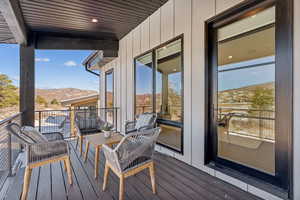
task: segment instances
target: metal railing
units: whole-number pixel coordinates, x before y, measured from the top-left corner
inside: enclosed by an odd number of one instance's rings
[[[19,113],[1,121],[0,122],[0,188],[1,188],[7,177],[12,175],[13,173],[13,166],[21,150],[21,146],[13,136],[8,132],[6,128],[8,124],[13,122],[14,123],[20,124],[21,122],[21,113]]]
[[[271,110],[265,110],[245,109],[224,107],[222,108],[218,108],[218,113],[219,121],[227,117],[228,119],[227,124],[223,124],[227,127],[229,133],[233,133],[241,135],[247,136],[274,141],[275,139],[275,111]]]
[[[41,133],[45,133],[58,132],[63,133],[64,138],[69,138],[74,136],[72,128],[74,128],[75,118],[76,115],[80,115],[84,118],[99,117],[103,120],[109,122],[114,125],[114,129],[118,130],[118,123],[117,119],[118,113],[119,108],[114,107],[112,108],[106,108],[84,109],[79,109],[57,110],[43,110],[35,112],[35,126]]]

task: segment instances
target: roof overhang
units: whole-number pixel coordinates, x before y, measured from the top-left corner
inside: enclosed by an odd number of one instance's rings
[[[107,51],[97,50],[99,51],[95,51],[91,54],[84,60],[82,64],[89,70],[98,70],[103,66],[115,59],[118,55],[117,53]]]

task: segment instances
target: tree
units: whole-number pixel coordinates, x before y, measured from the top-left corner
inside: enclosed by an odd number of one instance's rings
[[[57,99],[54,99],[49,103],[53,105],[58,105],[59,103]]]
[[[38,95],[36,98],[36,103],[40,105],[44,104],[47,108],[48,104],[48,103],[42,96]]]
[[[275,99],[274,95],[274,91],[273,89],[263,88],[259,88],[259,87],[255,89],[252,97],[250,97],[251,107],[252,109],[261,110],[265,110],[272,109],[274,105]]]
[[[10,80],[8,76],[4,74],[0,74],[0,108],[2,108],[14,106],[18,105],[19,101],[18,91],[17,87],[12,84],[12,80]]]

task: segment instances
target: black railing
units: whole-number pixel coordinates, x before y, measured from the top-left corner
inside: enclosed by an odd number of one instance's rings
[[[228,132],[237,134],[247,136],[274,141],[275,139],[275,111],[271,110],[247,109],[236,108],[228,107],[218,108],[218,115],[219,121],[222,121],[223,125],[226,126]],[[227,117],[227,122],[226,120]]]
[[[7,177],[12,175],[13,173],[13,166],[21,150],[21,146],[20,145],[12,135],[8,132],[6,126],[10,123],[15,123],[20,124],[21,120],[21,113],[19,113],[1,121],[0,122],[0,188],[1,188]]]
[[[107,108],[85,109],[79,109],[57,110],[44,110],[35,112],[35,126],[41,133],[45,133],[58,132],[63,133],[64,138],[69,138],[75,136],[72,129],[74,128],[75,120],[75,116],[77,115],[83,118],[100,117],[102,120],[107,121],[114,125],[114,127],[118,132],[118,122],[117,117],[119,108],[114,107],[112,108]]]

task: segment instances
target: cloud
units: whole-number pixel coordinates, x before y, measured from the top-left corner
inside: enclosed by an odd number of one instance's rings
[[[38,62],[48,62],[51,60],[48,58],[35,58],[35,61]]]
[[[77,63],[74,61],[71,60],[64,63],[65,66],[72,67],[77,66]]]

